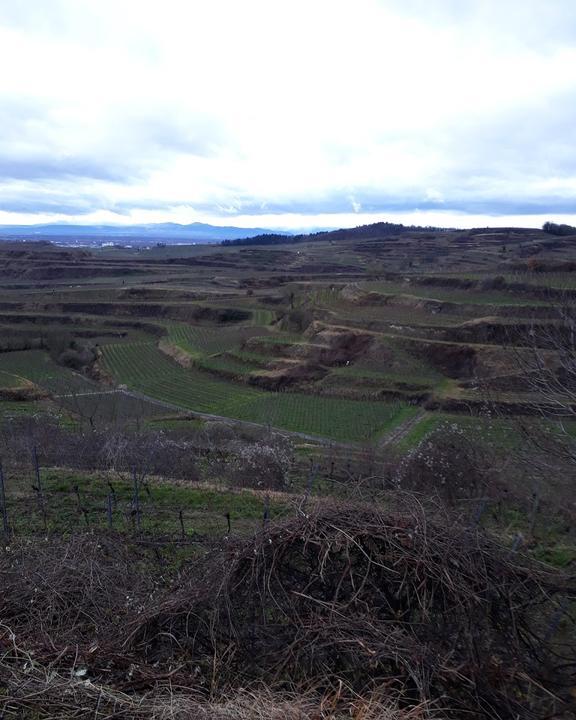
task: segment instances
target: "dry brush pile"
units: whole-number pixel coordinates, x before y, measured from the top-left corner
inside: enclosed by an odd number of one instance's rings
[[[466,711],[470,716],[498,718],[536,717],[544,705],[561,706],[569,678],[575,658],[569,642],[563,646],[555,636],[559,620],[557,603],[569,592],[565,578],[514,557],[480,533],[455,527],[447,517],[433,519],[414,503],[411,508],[382,512],[369,506],[331,505],[271,527],[253,539],[210,559],[206,568],[195,568],[180,589],[136,621],[127,644],[154,662],[178,659],[191,662],[205,682],[226,685],[258,679],[272,684],[295,683],[300,687],[326,688],[339,681],[361,693],[377,685],[411,704],[435,701],[457,714]]]
[[[268,526],[251,539],[227,542],[170,579],[117,537],[80,536],[67,540],[27,542],[0,551],[0,709],[5,698],[6,717],[178,718],[182,717],[279,718],[277,709],[291,707],[299,718],[380,718],[553,718],[569,711],[576,662],[573,624],[574,588],[567,577],[512,554],[478,531],[459,527],[448,517],[425,511],[412,499],[382,509],[358,504],[321,503],[308,512]],[[243,687],[259,688],[249,703]],[[300,700],[286,704],[287,694],[296,692]],[[77,708],[90,708],[91,714],[74,714]],[[274,689],[263,701],[262,687]]]

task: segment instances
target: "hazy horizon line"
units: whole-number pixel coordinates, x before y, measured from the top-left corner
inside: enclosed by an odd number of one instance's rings
[[[193,218],[176,218],[168,216],[151,218],[139,217],[100,217],[93,215],[70,218],[60,216],[24,217],[0,219],[0,229],[17,226],[28,227],[52,225],[83,226],[99,226],[125,228],[137,226],[172,224],[178,226],[205,224],[217,227],[232,227],[242,229],[260,229],[273,232],[309,233],[351,228],[383,222],[397,223],[409,226],[434,227],[444,229],[458,229],[512,227],[539,229],[547,221],[576,225],[576,215],[551,213],[546,214],[495,215],[456,213],[424,212],[407,213],[322,213],[311,216],[291,214],[265,215],[242,215],[226,218],[205,216]]]

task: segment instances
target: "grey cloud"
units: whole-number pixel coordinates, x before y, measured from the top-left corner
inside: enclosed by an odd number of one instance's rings
[[[472,196],[468,198],[449,198],[444,202],[428,200],[418,194],[401,197],[396,197],[370,189],[370,191],[355,191],[355,198],[362,208],[358,215],[360,223],[363,213],[408,213],[416,211],[441,211],[468,214],[499,215],[576,214],[576,199],[557,199],[545,200],[536,197],[520,200],[514,198],[477,200]],[[7,197],[4,192],[0,193],[0,210],[32,214],[57,213],[71,216],[87,214],[97,209],[105,209],[120,215],[126,215],[135,210],[169,210],[174,207],[174,203],[147,199],[130,202],[111,203],[96,195],[85,194],[72,196],[65,192],[44,193],[38,197],[33,191],[23,195]],[[270,214],[286,214],[305,215],[350,213],[352,209],[348,192],[334,192],[321,199],[291,200],[271,202],[264,205],[246,198],[242,200],[234,198],[230,207],[208,202],[194,204],[194,209],[198,212],[230,220],[237,214],[251,215],[255,217]]]
[[[85,179],[102,180],[116,182],[125,182],[130,175],[124,167],[114,167],[110,164],[100,162],[93,158],[85,158],[69,157],[57,158],[49,156],[28,158],[3,156],[0,150],[0,180],[24,180],[29,181],[42,180]]]
[[[361,206],[360,218],[363,213],[411,212],[420,211],[448,211],[471,214],[504,215],[524,215],[554,213],[576,213],[576,200],[555,200],[547,201],[536,198],[525,200],[505,200],[497,199],[481,200],[453,198],[443,202],[427,200],[419,195],[405,196],[401,198],[375,192],[357,192],[354,197]],[[275,202],[269,204],[263,209],[259,203],[240,203],[237,213],[256,216],[270,214],[292,214],[307,215],[349,213],[353,211],[349,198],[344,194],[335,194],[321,200]],[[195,209],[214,214],[226,215],[219,206],[204,204],[195,206]]]
[[[93,192],[87,192],[79,182],[74,182],[72,186],[65,184],[52,184],[48,182],[26,183],[14,184],[10,182],[0,183],[0,211],[36,215],[46,213],[60,214],[72,216],[89,214],[96,209],[112,209],[112,205],[105,197]]]
[[[88,139],[94,146],[79,153],[67,147],[67,129],[54,120],[53,108],[50,103],[29,98],[3,97],[0,107],[0,180],[61,180],[77,178],[126,184],[145,177],[151,170],[161,167],[175,156],[185,154],[203,157],[213,156],[226,142],[226,133],[222,123],[217,119],[205,113],[197,113],[190,118],[176,109],[152,110],[145,108],[136,108],[108,119],[108,125],[99,129],[101,137]]]
[[[95,206],[93,202],[94,198],[86,198],[84,200],[76,198],[56,196],[50,197],[43,197],[31,196],[33,197],[7,198],[0,198],[0,211],[36,215],[40,215],[45,213],[54,214],[61,214],[71,216],[87,215],[93,211]]]
[[[196,112],[191,116],[182,114],[172,118],[167,112],[159,113],[147,112],[135,118],[136,126],[144,141],[148,141],[161,151],[183,153],[201,157],[210,157],[217,153],[228,141],[226,130],[221,120],[209,114]]]
[[[576,89],[550,99],[546,106],[518,108],[506,115],[464,127],[454,129],[446,149],[459,159],[461,165],[467,167],[473,172],[475,168],[487,174],[500,175],[516,172],[527,176],[558,177],[570,177],[576,175]]]

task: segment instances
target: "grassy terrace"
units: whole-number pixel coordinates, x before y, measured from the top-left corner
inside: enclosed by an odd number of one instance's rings
[[[539,287],[547,287],[561,289],[576,289],[576,278],[575,273],[563,271],[564,272],[535,272],[497,273],[475,272],[458,273],[446,272],[441,274],[441,277],[456,277],[461,279],[482,280],[487,277],[502,276],[509,283],[525,283]]]
[[[469,305],[507,305],[511,306],[540,305],[547,305],[548,303],[505,290],[486,290],[454,288],[419,284],[415,282],[401,282],[373,280],[359,282],[358,287],[362,291],[394,296],[398,295],[417,298],[423,300],[432,300]],[[310,304],[333,308],[338,308],[344,304],[340,289],[336,287],[321,287],[305,291],[298,301],[304,306]],[[477,278],[472,274],[465,275],[456,275],[456,277],[468,277],[472,279],[479,279],[483,277],[480,273]],[[509,281],[513,281],[513,276],[508,276]],[[362,311],[366,310],[363,305]]]
[[[40,402],[30,402],[8,401],[0,400],[0,419],[20,417],[34,415],[38,413],[45,412],[46,409],[44,404]]]
[[[402,453],[411,451],[430,435],[438,430],[454,431],[461,433],[470,439],[482,443],[488,443],[493,447],[503,451],[519,445],[522,441],[522,437],[512,420],[504,419],[488,419],[484,417],[457,415],[446,413],[436,412],[424,414],[420,420],[400,440],[395,446],[396,450]]]
[[[341,441],[363,441],[375,438],[391,429],[414,413],[415,409],[405,404],[350,400],[294,393],[271,393],[252,386],[226,381],[196,368],[185,369],[167,357],[152,343],[135,343],[103,346],[106,367],[118,381],[139,392],[185,409],[264,424],[299,432],[331,438]]]
[[[0,371],[0,388],[12,388],[19,387],[25,384],[25,379],[13,374],[11,374],[5,371]]]
[[[382,281],[368,281],[360,284],[361,289],[386,295],[407,295],[419,298],[472,305],[501,305],[520,306],[545,305],[549,303],[521,296],[502,290],[492,290],[482,291],[478,290],[456,289],[434,286],[419,285],[415,283],[398,283]]]

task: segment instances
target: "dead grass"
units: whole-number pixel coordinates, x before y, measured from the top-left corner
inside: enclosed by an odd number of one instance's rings
[[[18,658],[5,656],[0,661],[0,687],[5,688],[0,698],[0,706],[5,720],[29,718],[36,720],[72,720],[88,718],[92,720],[238,720],[419,720],[439,718],[427,705],[400,709],[395,702],[377,695],[345,701],[341,700],[342,688],[323,696],[305,695],[294,692],[275,693],[262,686],[249,690],[244,689],[210,701],[193,692],[165,685],[145,694],[138,695],[125,693],[76,677],[69,678],[38,665],[30,656],[26,657],[20,653]]]

